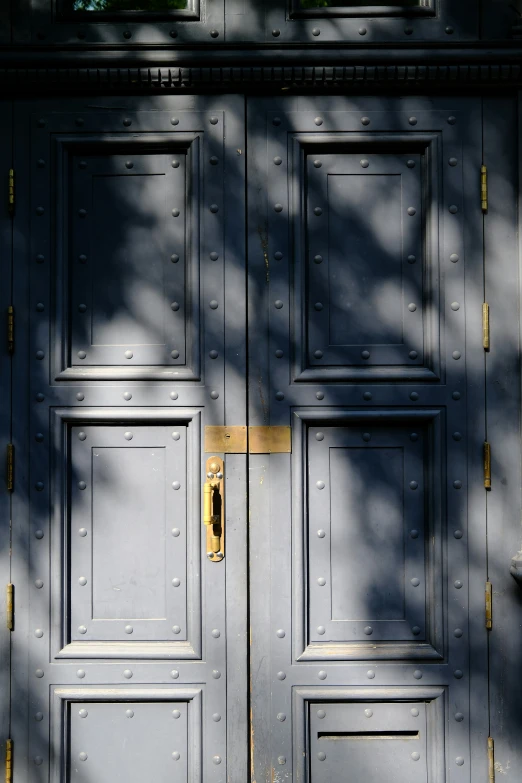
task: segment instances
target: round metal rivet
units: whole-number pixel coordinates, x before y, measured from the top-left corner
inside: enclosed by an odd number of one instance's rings
[[[213,763],[217,765],[221,764],[221,757],[216,755],[216,756],[213,757]]]
[[[86,209],[83,208],[78,210],[78,214],[80,218],[84,218],[87,216],[87,212]]]
[[[455,158],[453,157],[449,159],[448,162],[451,167],[453,167],[457,166],[458,162],[459,161]]]
[[[130,392],[126,391],[125,393],[124,391],[123,398],[127,401],[128,401],[132,399],[132,395]]]
[[[314,305],[314,309],[317,311],[322,311],[323,309],[323,304],[319,302],[316,302]]]
[[[127,718],[133,718],[134,716],[134,711],[131,709],[126,710],[126,714],[125,712]]]
[[[313,261],[314,259],[314,263],[319,264],[321,264],[323,260],[322,256],[320,255],[315,255]]]
[[[276,631],[276,634],[278,638],[283,638],[286,636],[286,632],[284,630],[280,629]]]
[[[462,487],[462,481],[460,480],[455,480],[453,483],[453,487],[456,489],[461,489]]]
[[[211,204],[210,208],[210,212],[215,214],[216,213],[217,213],[219,209],[218,205],[214,204]]]
[[[214,359],[218,358],[218,351],[214,350],[211,350],[209,353],[209,357],[212,359]]]
[[[362,159],[360,162],[361,167],[364,168],[368,168],[369,166],[369,161],[366,159]]]
[[[277,720],[281,722],[284,722],[286,719],[286,714],[282,713],[278,713],[277,716]]]
[[[454,432],[452,436],[455,441],[460,441],[462,438],[462,434],[459,432]]]
[[[39,529],[35,531],[35,538],[39,540],[43,539],[44,535],[43,531]]]
[[[278,213],[282,212],[283,210],[283,205],[279,203],[276,203],[274,206],[274,211]]]
[[[454,125],[456,122],[456,117],[454,116],[449,116],[447,122],[449,123],[447,124]]]
[[[36,304],[36,311],[41,312],[43,312],[45,308],[43,303],[40,302]]]
[[[462,539],[463,535],[463,532],[460,530],[455,530],[453,536],[454,534],[454,538],[458,540]]]
[[[85,481],[81,481],[79,482],[78,483],[78,488],[81,490],[85,490],[87,485]]]
[[[77,356],[82,360],[86,358],[86,352],[82,350],[80,351],[78,351]]]
[[[132,122],[133,121],[129,118],[125,118],[123,121],[123,125],[126,127],[127,127],[131,126]],[[130,32],[124,37],[129,37],[130,39],[131,35]]]
[[[313,211],[316,216],[321,216],[322,214],[322,209],[319,207],[315,207]]]
[[[210,36],[213,38],[215,38],[219,37],[219,31],[215,30],[213,30],[210,32]]]
[[[419,635],[421,629],[417,626],[415,626],[411,628],[413,636],[414,635]]]
[[[175,350],[174,350],[172,351],[171,352],[171,358],[174,359],[178,359],[180,354],[179,355],[179,351]]]
[[[175,490],[179,490],[181,485],[179,481],[174,481],[172,484],[172,488]]]
[[[80,586],[84,586],[87,584],[87,580],[86,577],[83,576],[78,579],[78,582]]]
[[[319,635],[324,635],[325,633],[325,627],[323,626],[318,626],[316,630]]]
[[[40,492],[43,491],[44,487],[44,486],[43,482],[39,481],[35,483],[35,486],[36,490]]]
[[[417,761],[420,759],[420,755],[419,752],[412,752],[411,754],[411,758],[415,761]]]
[[[215,261],[217,261],[219,257],[218,253],[216,252],[211,252],[209,255],[210,260]]]
[[[87,530],[84,528],[80,528],[78,532],[78,533],[80,536],[81,537],[86,537],[87,535]]]
[[[45,119],[42,118],[37,120],[37,126],[41,128],[45,127],[46,123]]]
[[[178,33],[175,29],[171,29],[169,33],[170,37],[174,39],[177,38],[178,34]]]
[[[180,304],[177,302],[175,301],[171,303],[171,306],[170,306],[173,311],[178,311],[180,308]]]
[[[323,356],[323,352],[320,350],[318,350],[314,352],[314,357],[317,359],[321,359]]]
[[[79,401],[83,401],[85,396],[82,392],[78,392],[76,395],[76,399]]]
[[[454,30],[454,28],[450,26],[447,26],[445,29],[445,33],[449,35],[453,34]]]
[[[415,166],[416,164],[414,160],[410,159],[406,162],[407,167],[411,169],[415,168]]]
[[[364,713],[367,718],[371,718],[373,715],[373,710],[368,708],[364,710]]]
[[[323,761],[326,759],[326,753],[323,751],[321,751],[317,753],[317,756],[318,760]]]
[[[317,716],[319,719],[323,719],[326,717],[326,713],[325,710],[321,709],[317,711]]]
[[[125,351],[124,355],[126,359],[132,359],[133,357],[133,352],[130,350],[126,350],[128,351]]]
[[[275,395],[276,400],[281,401],[284,399],[284,395],[282,392],[278,391]]]
[[[409,581],[411,581],[412,586],[416,587],[419,586],[420,582],[421,581],[417,578],[413,578]]]
[[[179,587],[180,585],[180,579],[178,578],[174,578],[172,581],[172,585],[175,587]]]
[[[179,119],[175,117],[172,117],[170,121],[173,126],[177,126],[179,123]],[[172,167],[177,168],[179,165],[179,161],[176,160],[171,163]]]
[[[282,681],[286,679],[286,674],[283,672],[281,671],[277,673],[277,678]]]
[[[458,207],[455,205],[451,205],[449,208],[449,212],[452,214],[456,214],[458,211]]]
[[[453,359],[457,360],[461,358],[461,352],[459,351],[454,351],[452,354]]]
[[[413,28],[411,27],[405,27],[404,29],[404,33],[407,35],[411,35],[413,32]]]
[[[171,532],[172,536],[175,537],[179,537],[180,534],[180,530],[177,528],[173,528]]]
[[[321,529],[317,531],[317,534],[319,538],[324,538],[326,534],[324,530]]]
[[[462,722],[464,719],[464,717],[462,713],[456,713],[454,717],[457,722]]]
[[[409,484],[410,489],[415,490],[418,488],[418,482],[416,481],[411,481]]]
[[[43,762],[43,757],[39,756],[35,756],[37,757],[34,757],[34,764],[38,766],[40,766]]]
[[[44,435],[41,433],[37,433],[35,436],[35,440],[38,442],[43,442],[44,438]]]
[[[364,626],[364,631],[365,635],[369,635],[368,636],[373,634],[373,628],[370,626],[366,626],[365,628]]]
[[[85,677],[85,672],[83,669],[79,669],[78,671],[77,669],[76,676],[80,679],[86,678]]]
[[[172,670],[170,674],[171,678],[174,679],[178,679],[179,677],[179,671],[177,670]]]
[[[410,532],[410,537],[413,539],[417,539],[419,536],[419,531],[415,529],[412,529]]]
[[[88,711],[85,709],[80,709],[79,712],[79,716],[82,718],[86,718],[88,715]]]
[[[43,586],[43,580],[39,579],[36,579],[34,583],[36,588],[40,590]]]
[[[371,670],[367,671],[367,678],[370,679],[374,679],[376,675],[375,671],[374,670]]]
[[[180,711],[176,709],[172,711],[172,717],[175,719],[179,719],[181,715]]]
[[[460,307],[460,304],[457,302],[452,302],[451,305],[451,309],[454,311],[458,311]]]
[[[128,679],[132,678],[133,674],[132,670],[126,669],[123,673],[124,678]]]
[[[126,625],[124,629],[125,633],[128,634],[132,634],[133,632],[133,626],[129,625]]]
[[[460,580],[456,580],[454,583],[454,587],[457,589],[461,589],[463,586],[463,582]]]
[[[36,213],[38,216],[42,216],[43,215],[45,210],[44,209],[42,206],[38,206],[36,209]],[[83,210],[82,210],[80,211],[85,211]]]
[[[43,351],[39,350],[41,351],[37,351],[35,355],[38,360],[43,360],[45,355]]]
[[[126,161],[125,165],[127,169],[132,169],[134,165],[132,161]]]
[[[416,256],[412,255],[409,255],[407,258],[408,263],[410,264],[414,264],[416,261]]]
[[[41,669],[37,669],[35,672],[35,676],[38,678],[43,678],[44,676],[44,671]]]
[[[276,251],[274,254],[274,259],[280,261],[278,260],[282,260],[283,256],[283,253],[279,251]]]
[[[41,629],[36,629],[34,632],[35,637],[40,638],[42,638],[44,634],[43,630]]]
[[[416,209],[413,207],[409,207],[407,210],[408,215],[413,216],[416,214]]]
[[[456,254],[451,254],[450,257],[450,261],[453,263],[457,263],[459,260],[459,256]]]
[[[454,630],[454,635],[456,638],[460,638],[463,636],[463,632],[462,629],[458,628]]]
[[[214,713],[212,716],[213,721],[216,722],[220,722],[221,720],[221,715],[218,713]]]
[[[274,126],[278,126],[281,125],[281,120],[279,117],[275,117],[272,121],[272,122]],[[276,33],[279,35],[279,31],[273,31],[273,34]]]
[[[361,117],[361,122],[364,126],[368,126],[370,123],[370,119],[367,117],[363,117],[362,119]]]
[[[316,482],[316,487],[320,490],[324,489],[325,487],[325,482],[321,480],[320,480]]]
[[[461,399],[461,395],[460,392],[456,391],[452,393],[452,399],[456,401],[460,400]]]
[[[211,399],[215,400],[219,398],[219,394],[216,390],[212,390],[210,394]]]
[[[454,677],[457,679],[461,679],[463,676],[463,672],[460,670],[455,670],[454,673]]]
[[[458,757],[455,759],[455,763],[459,766],[463,766],[464,764],[464,758],[462,757]]]
[[[413,673],[413,677],[416,679],[422,679],[422,672],[419,670],[415,670]]]
[[[320,117],[316,117],[314,120],[314,122],[316,125],[317,126],[321,126],[323,123],[323,119]]]
[[[275,308],[278,309],[282,309],[283,307],[283,302],[280,300],[276,300],[274,304]]]
[[[212,673],[212,677],[215,679],[220,679],[221,677],[221,672],[217,670],[213,670]]]
[[[82,626],[84,625],[78,627],[78,631],[80,634],[84,634],[88,631],[87,630],[86,626]]]
[[[285,765],[286,763],[286,757],[282,756],[278,756],[278,764],[281,765]]]
[[[325,578],[323,577],[321,577],[317,579],[317,582],[319,586],[325,586],[326,582]]]
[[[372,394],[369,392],[364,392],[363,397],[364,400],[369,401],[372,399]]]
[[[411,312],[415,312],[417,308],[416,304],[412,303],[411,302],[408,306],[408,310]]]
[[[82,761],[86,761],[88,757],[87,753],[82,751],[82,752],[79,753],[79,759]]]
[[[174,751],[172,754],[173,761],[174,760],[179,760],[180,758],[180,754],[178,751]]]
[[[419,710],[416,708],[412,708],[410,711],[411,715],[414,717],[418,717],[419,715]]]
[[[323,670],[320,670],[318,674],[318,678],[321,680],[325,680],[327,677],[327,672]]]
[[[36,260],[38,264],[44,263],[45,259],[45,256],[41,254],[39,254],[36,256]]]
[[[363,350],[361,353],[361,357],[366,360],[370,358],[370,352],[367,350]]]
[[[411,392],[409,396],[412,401],[417,401],[419,398],[419,394],[416,392]]]
[[[419,438],[418,434],[413,432],[413,433],[410,434],[410,440],[413,442],[417,442]]]
[[[315,436],[315,437],[317,441],[321,441],[324,440],[324,433],[322,432],[317,432]]]
[[[314,160],[313,164],[315,168],[321,168],[322,166],[322,161],[318,159]]]
[[[218,629],[214,629],[213,628],[212,633],[213,638],[219,638],[220,636],[220,632]]]
[[[176,635],[178,635],[181,631],[181,630],[180,626],[176,625],[175,624],[172,628],[172,632]]]
[[[321,400],[325,399],[324,398],[324,393],[320,391],[317,391],[315,397],[316,395],[316,399]]]
[[[358,31],[359,35],[363,36],[366,35],[367,31],[368,30],[364,27],[360,27]]]
[[[173,217],[177,217],[180,215],[180,211],[178,208],[174,208],[171,213]]]
[[[274,164],[278,166],[281,165],[282,161],[282,158],[278,156],[276,156],[273,160]]]
[[[179,255],[175,254],[172,254],[170,258],[171,262],[174,263],[178,263],[179,259]]]
[[[410,125],[414,126],[415,125],[417,124],[417,118],[413,116],[411,117],[410,117],[408,121]]]
[[[170,399],[175,400],[179,399],[178,398],[178,393],[174,391],[173,391],[169,393],[169,395]]]
[[[320,29],[318,28],[313,28],[312,31],[312,35],[316,37],[320,35]]]

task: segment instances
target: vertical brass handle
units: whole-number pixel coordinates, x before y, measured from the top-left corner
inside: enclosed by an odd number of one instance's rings
[[[210,457],[206,463],[206,480],[203,487],[203,522],[207,530],[207,557],[213,562],[220,562],[224,557],[224,470],[222,458],[217,457]]]

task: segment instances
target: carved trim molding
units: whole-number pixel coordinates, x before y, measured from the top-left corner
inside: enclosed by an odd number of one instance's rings
[[[425,90],[438,87],[456,87],[513,86],[522,85],[522,65],[510,63],[506,64],[418,65],[382,65],[286,67],[269,66],[211,67],[156,67],[122,68],[93,67],[77,68],[0,68],[0,78],[4,89],[29,89],[37,87],[89,89],[149,89],[154,91],[167,88],[177,90],[204,88],[231,89],[245,91],[262,87],[266,85],[284,87],[320,87],[385,88],[391,86],[408,86]]]

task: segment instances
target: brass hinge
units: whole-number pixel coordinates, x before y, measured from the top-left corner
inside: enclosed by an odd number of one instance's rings
[[[14,445],[10,443],[6,447],[6,479],[7,491],[12,492],[14,488]]]
[[[491,488],[491,447],[488,442],[484,442],[483,447],[484,476],[484,485],[485,489],[490,490]]]
[[[485,213],[488,211],[488,189],[487,168],[484,164],[481,167],[481,202],[482,212]]]
[[[494,741],[492,737],[488,737],[488,783],[494,783],[495,781],[494,751]]]
[[[485,587],[485,626],[488,630],[492,629],[492,583],[489,581],[487,581]]]
[[[205,453],[253,454],[291,453],[291,426],[285,426],[233,426],[229,427],[221,426],[205,426]]]
[[[10,216],[14,216],[15,210],[15,176],[14,169],[9,169],[8,182],[8,210]]]
[[[489,351],[490,347],[490,333],[489,310],[489,303],[483,303],[483,349]]]
[[[13,761],[12,757],[13,747],[13,742],[10,738],[6,740],[5,757],[5,783],[12,783],[13,777]]]
[[[14,627],[14,585],[10,583],[6,585],[6,623],[8,630],[12,631]]]
[[[14,308],[11,304],[7,309],[7,349],[9,354],[12,354],[14,351]]]

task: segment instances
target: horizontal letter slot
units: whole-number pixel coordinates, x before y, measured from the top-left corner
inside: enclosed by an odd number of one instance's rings
[[[318,732],[318,739],[334,740],[351,739],[357,739],[361,740],[370,739],[386,740],[403,739],[420,739],[420,732],[413,730],[405,730],[403,731],[392,731],[385,733],[379,731],[357,732]]]

